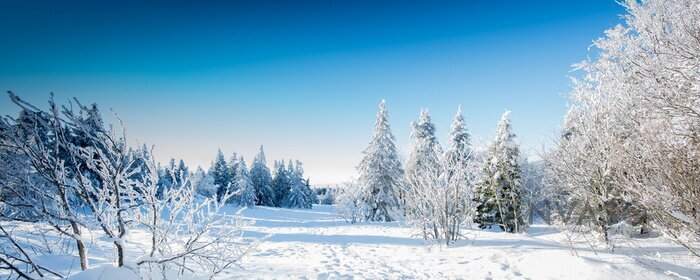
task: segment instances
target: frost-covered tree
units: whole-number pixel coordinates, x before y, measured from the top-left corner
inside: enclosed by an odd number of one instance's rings
[[[0,117],[0,153],[6,149],[25,155],[24,162],[42,181],[26,180],[32,193],[11,191],[22,205],[31,205],[39,215],[35,221],[46,223],[51,230],[74,241],[82,270],[88,267],[89,252],[84,242],[88,239],[81,233],[88,227],[100,230],[105,239],[113,245],[115,266],[125,266],[127,241],[140,242],[129,238],[131,229],[140,225],[152,235],[148,240],[150,252],[133,260],[131,268],[138,271],[147,270],[143,275],[152,275],[152,267],[175,267],[182,271],[187,267],[208,268],[213,275],[235,265],[247,251],[235,233],[241,230],[240,221],[219,213],[222,204],[212,200],[199,201],[194,199],[194,188],[181,176],[183,187],[164,189],[166,199],[158,198],[156,185],[158,178],[153,160],[141,149],[130,148],[124,130],[107,129],[100,123],[96,123],[85,117],[95,112],[94,107],[84,106],[77,101],[69,106],[58,107],[50,98],[48,111],[43,111],[10,93],[10,98],[15,104],[36,116],[34,124],[8,117]],[[4,247],[0,251],[1,270],[9,269],[25,278],[65,277],[34,262],[36,251],[14,241],[13,233],[0,226],[0,242],[14,245]],[[78,144],[73,141],[77,135],[86,136],[88,141]],[[14,204],[8,205],[4,199],[1,207],[19,207]],[[38,124],[48,130],[38,130],[30,127]],[[0,187],[15,187],[2,181]],[[17,219],[4,214],[3,219]],[[231,197],[227,191],[225,198]]]
[[[406,164],[406,176],[408,184],[402,193],[403,204],[408,221],[415,227],[420,229],[424,238],[428,239],[439,238],[439,227],[438,223],[435,219],[437,214],[437,193],[444,188],[442,173],[443,169],[442,154],[442,149],[435,135],[435,126],[431,121],[426,109],[422,109],[418,123],[412,122],[412,127],[411,138],[413,141],[409,155]]]
[[[319,203],[319,199],[316,192],[311,188],[310,179],[311,178],[307,178],[303,180],[303,190],[309,200],[311,204],[317,204]]]
[[[475,170],[476,165],[473,159],[474,155],[471,146],[471,137],[466,128],[460,105],[451,125],[451,131],[448,136],[446,149],[443,158],[444,167],[443,175],[445,188],[439,193],[438,204],[440,222],[443,232],[444,239],[448,242],[454,241],[460,237],[460,228],[464,225],[470,223],[473,218],[472,207],[473,190],[475,178]]]
[[[625,22],[606,31],[604,37],[594,41],[597,56],[575,66],[583,74],[574,80],[570,107],[564,119],[562,135],[555,148],[546,156],[547,180],[563,208],[557,213],[567,225],[583,226],[596,231],[607,241],[607,233],[609,228],[622,221],[639,225],[641,233],[648,224],[654,224],[671,238],[687,248],[696,256],[700,257],[700,248],[695,244],[700,238],[700,198],[696,189],[700,182],[700,112],[700,60],[700,2],[693,0],[624,1],[627,14],[623,18]]]
[[[21,155],[8,162],[19,169],[9,169],[7,165],[1,169],[3,177],[12,176],[19,181],[2,181],[2,211],[4,219],[24,221],[28,212],[31,220],[44,222],[54,228],[58,234],[70,238],[74,243],[78,253],[81,269],[88,269],[88,253],[83,234],[85,221],[89,220],[89,215],[82,215],[70,198],[76,193],[74,171],[81,169],[83,157],[78,157],[78,149],[70,139],[68,125],[58,105],[53,102],[53,94],[49,100],[49,111],[43,111],[28,103],[8,91],[11,101],[23,110],[16,119],[9,116],[0,118],[2,136],[0,138],[4,161],[9,161],[8,156]],[[22,172],[30,170],[31,174]],[[38,275],[43,275],[39,270]]]
[[[488,155],[484,166],[482,178],[477,184],[475,199],[477,212],[474,222],[479,224],[482,229],[497,225],[507,232],[515,233],[523,231],[525,226],[523,217],[524,205],[521,193],[521,170],[519,164],[519,147],[515,140],[516,136],[513,132],[509,118],[510,112],[506,111],[503,115],[498,125],[497,136],[490,145]]]
[[[469,200],[472,192],[474,168],[469,140],[470,136],[466,130],[461,112],[458,111],[452,125],[452,130],[448,136],[448,145],[445,153],[441,154],[433,135],[417,131],[429,131],[432,125],[415,126],[414,135],[427,135],[416,139],[416,146],[431,147],[427,144],[433,142],[433,148],[414,149],[412,152],[413,160],[412,186],[406,198],[406,220],[409,225],[417,229],[426,240],[443,242],[450,245],[461,236],[460,232],[461,226],[470,224],[471,214],[471,204]],[[422,157],[426,155],[428,159],[437,158],[437,161],[426,160]],[[424,116],[424,124],[429,123]]]
[[[209,170],[208,174],[214,178],[214,183],[218,186],[217,193],[217,197],[221,198],[225,192],[230,191],[231,176],[228,167],[227,163],[221,150],[218,150],[217,155]]]
[[[213,198],[216,194],[218,187],[214,182],[214,178],[206,173],[201,167],[198,167],[196,171],[192,175],[190,180],[197,193],[202,196],[208,198]]]
[[[286,198],[290,188],[290,178],[284,163],[284,160],[280,161],[275,161],[274,164],[275,170],[273,179],[272,184],[273,191],[275,196],[275,206],[281,207],[285,204],[284,199]]]
[[[305,181],[303,177],[303,169],[302,165],[300,161],[296,161],[294,166],[290,160],[288,167],[293,168],[289,174],[290,182],[290,188],[284,201],[284,206],[290,208],[296,208],[309,209],[312,207],[312,203],[311,199],[307,196],[307,192],[305,190],[306,185]]]
[[[176,181],[177,186],[181,186],[186,180],[190,175],[189,169],[186,165],[182,159],[180,159],[177,166],[176,171],[176,176],[177,174]]]
[[[272,188],[272,177],[269,169],[266,164],[266,159],[262,144],[261,145],[258,153],[254,159],[250,171],[250,178],[255,190],[256,199],[258,205],[267,206],[275,206],[275,195]]]
[[[237,153],[235,152],[234,151],[230,159],[227,164],[228,170],[229,179],[231,183],[231,184],[235,184],[238,169],[239,161],[239,157]]]
[[[394,142],[395,140],[390,128],[388,112],[384,100],[379,104],[379,110],[374,128],[373,135],[368,147],[363,152],[363,158],[357,167],[359,174],[359,184],[365,187],[364,200],[369,209],[363,219],[371,221],[393,221],[399,219],[401,215],[398,191],[404,188],[405,184],[404,174]]]
[[[413,141],[409,156],[406,162],[405,174],[409,185],[408,195],[421,192],[418,188],[425,184],[421,181],[427,179],[425,172],[434,172],[436,175],[441,173],[442,169],[441,163],[442,149],[435,135],[435,126],[431,121],[430,117],[427,110],[423,109],[420,114],[419,122],[412,122],[412,131],[410,136]],[[429,177],[437,178],[440,176],[430,176]]]
[[[237,168],[235,184],[235,194],[233,198],[234,203],[240,206],[254,207],[256,205],[256,201],[255,190],[251,180],[250,175],[244,160],[243,157],[240,157],[237,162]]]

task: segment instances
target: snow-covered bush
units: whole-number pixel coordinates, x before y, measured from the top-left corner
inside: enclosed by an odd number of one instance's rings
[[[336,201],[336,208],[339,214],[346,222],[355,223],[364,219],[367,215],[367,211],[371,210],[366,203],[366,191],[364,187],[358,184],[357,180],[353,180],[339,185]]]
[[[202,196],[206,198],[211,198],[215,196],[217,191],[218,187],[214,182],[214,178],[206,173],[201,167],[198,167],[196,171],[193,174],[191,178],[191,182],[197,193]]]
[[[255,246],[256,240],[243,238],[241,230],[245,224],[240,218],[222,213],[225,202],[230,200],[235,194],[227,191],[222,198],[213,197],[199,198],[194,184],[190,184],[182,175],[183,187],[165,189],[163,195],[169,199],[159,199],[154,188],[146,187],[139,189],[143,194],[142,199],[146,207],[140,207],[134,220],[141,226],[146,229],[150,236],[148,244],[140,244],[147,249],[143,255],[134,259],[132,264],[145,275],[162,275],[166,278],[173,277],[173,272],[180,277],[186,272],[190,273],[194,271],[205,274],[210,277],[235,267],[242,257]]]

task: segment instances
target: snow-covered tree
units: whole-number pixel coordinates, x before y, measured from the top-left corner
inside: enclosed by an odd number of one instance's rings
[[[469,203],[473,181],[473,165],[469,136],[466,130],[461,112],[458,111],[452,125],[452,130],[448,136],[448,144],[447,151],[443,154],[438,154],[440,150],[433,134],[424,132],[431,131],[432,126],[427,116],[423,116],[422,125],[415,125],[413,135],[423,135],[423,137],[414,137],[415,142],[411,161],[412,171],[412,186],[406,196],[406,218],[407,224],[417,229],[425,240],[444,242],[446,244],[451,244],[461,236],[460,232],[461,226],[469,224],[471,216],[471,203]]]
[[[460,105],[451,125],[451,131],[448,136],[447,147],[443,157],[443,168],[444,188],[439,194],[438,201],[441,201],[436,208],[439,209],[440,224],[443,232],[442,234],[447,243],[457,240],[460,236],[460,228],[464,225],[468,225],[473,218],[472,207],[473,190],[475,178],[475,164],[473,152],[471,148],[471,137],[466,128]]]
[[[183,186],[181,185],[187,181],[182,179],[187,179],[190,175],[189,169],[186,165],[182,159],[180,159],[177,166],[176,171],[176,182],[178,186]]]
[[[202,196],[208,198],[213,198],[216,194],[218,187],[214,182],[214,178],[206,173],[201,167],[198,167],[196,171],[192,175],[190,180],[197,193]]]
[[[435,135],[435,127],[428,114],[427,110],[421,109],[419,121],[411,123],[412,127],[411,137],[413,141],[406,164],[406,176],[408,184],[401,194],[406,217],[413,227],[419,228],[424,238],[429,239],[439,239],[439,226],[435,218],[437,218],[436,208],[438,192],[445,187],[442,175],[443,168],[442,155],[442,149]]]
[[[311,188],[310,179],[311,178],[307,178],[303,180],[303,190],[309,200],[310,204],[317,204],[319,203],[319,199],[315,191]]]
[[[275,161],[274,164],[275,170],[273,179],[272,184],[273,191],[275,195],[275,206],[281,207],[285,204],[284,200],[288,193],[290,188],[290,182],[289,175],[286,168],[283,160],[281,161]]]
[[[213,275],[235,265],[248,250],[235,233],[241,230],[240,220],[219,214],[222,203],[211,200],[200,202],[194,199],[194,189],[181,172],[182,187],[163,189],[165,200],[157,195],[158,176],[153,160],[141,149],[130,148],[124,130],[107,129],[100,123],[92,122],[95,118],[84,117],[97,112],[93,107],[84,106],[78,102],[60,108],[50,98],[48,111],[43,111],[10,93],[11,100],[21,108],[31,112],[36,122],[31,124],[8,117],[0,117],[0,153],[7,149],[24,155],[24,162],[42,181],[26,180],[31,192],[13,192],[15,198],[24,205],[31,205],[39,215],[35,221],[44,222],[59,235],[70,238],[75,243],[82,270],[88,267],[89,252],[85,244],[86,238],[82,233],[88,226],[97,230],[113,245],[115,266],[125,266],[126,258],[125,248],[131,228],[141,225],[151,233],[149,253],[134,260],[134,270],[148,269],[144,275],[150,275],[153,267],[175,267],[182,271],[188,266],[206,267]],[[10,269],[24,278],[65,277],[34,262],[36,252],[14,241],[13,233],[0,226],[0,240],[14,244],[1,248],[0,255],[4,269]],[[78,135],[85,136],[87,140],[78,144],[72,140]],[[2,181],[0,186],[12,188],[15,186]],[[38,124],[48,129],[44,130],[31,129]],[[7,214],[2,219],[16,219]],[[2,207],[19,205],[7,205],[3,199]],[[224,198],[232,196],[227,191]],[[20,269],[19,264],[29,269]],[[1,175],[7,174],[0,169]]]
[[[228,174],[231,184],[235,184],[238,169],[239,161],[239,157],[237,153],[235,152],[234,151],[230,159],[227,164],[228,170]]]
[[[254,159],[250,171],[250,178],[255,190],[256,197],[258,205],[269,206],[274,206],[275,196],[272,187],[272,177],[269,169],[266,164],[266,158],[262,145],[261,145],[258,153]]]
[[[394,143],[395,139],[390,129],[388,112],[384,100],[379,105],[380,109],[378,113],[374,129],[373,135],[368,147],[363,152],[364,156],[357,168],[359,173],[359,184],[365,186],[364,200],[370,209],[366,212],[364,219],[371,221],[393,221],[399,219],[401,215],[398,191],[404,188],[405,184],[404,172],[401,166],[396,148]]]
[[[509,118],[510,112],[506,111],[503,115],[498,125],[497,136],[490,145],[488,155],[483,172],[483,177],[477,184],[475,197],[477,214],[474,221],[479,224],[481,228],[487,228],[496,225],[500,226],[504,231],[513,233],[522,232],[525,226],[523,217],[524,207],[521,192],[521,170],[519,164],[519,147],[515,140],[516,136],[513,132]]]
[[[256,201],[255,190],[252,182],[250,178],[250,175],[244,160],[243,157],[240,157],[237,162],[237,168],[235,184],[235,194],[233,198],[234,203],[240,206],[254,207],[256,205]]]
[[[700,248],[695,244],[700,238],[700,196],[692,195],[700,184],[700,90],[700,60],[700,25],[700,2],[693,0],[663,0],[629,1],[623,3],[628,12],[623,18],[625,22],[606,31],[604,37],[594,41],[597,56],[575,66],[583,74],[574,80],[570,107],[564,119],[562,135],[555,148],[545,158],[548,169],[547,180],[564,208],[559,212],[566,224],[577,226],[582,225],[599,232],[606,242],[608,229],[621,221],[639,225],[642,232],[650,222],[700,258]]]
[[[421,181],[427,179],[425,172],[434,172],[435,175],[440,174],[442,170],[441,161],[441,157],[443,152],[435,134],[436,129],[429,116],[427,110],[423,109],[420,114],[419,122],[412,122],[412,127],[411,138],[413,141],[409,156],[406,162],[405,174],[409,185],[408,195],[421,193],[419,189],[425,183]],[[439,176],[430,176],[428,177],[438,178]]]
[[[225,160],[223,152],[219,149],[216,158],[212,164],[208,173],[208,174],[214,178],[214,183],[218,186],[217,193],[217,197],[221,198],[225,192],[230,191],[231,177],[226,160]]]
[[[12,214],[31,209],[32,221],[43,221],[56,230],[59,235],[63,235],[73,240],[79,256],[80,265],[83,270],[88,268],[88,253],[83,234],[84,226],[89,217],[79,212],[71,201],[71,197],[76,193],[75,176],[70,176],[71,171],[80,170],[81,164],[67,153],[77,154],[78,150],[67,135],[71,131],[66,128],[67,122],[53,100],[53,95],[49,100],[49,112],[43,111],[28,103],[12,93],[8,92],[12,102],[22,109],[18,118],[0,117],[1,146],[4,156],[22,155],[14,159],[13,165],[25,166],[17,170],[8,169],[9,165],[2,168],[3,176],[25,175],[29,176],[15,177],[21,181],[2,181],[3,218],[24,220],[24,215],[17,216]],[[33,173],[14,173],[31,170]],[[43,275],[39,270],[38,275]]]
[[[300,161],[296,161],[294,166],[290,160],[288,167],[292,167],[292,169],[289,177],[290,179],[290,188],[284,201],[284,206],[290,208],[297,208],[308,209],[312,208],[312,201],[308,196],[305,190],[306,185],[305,181],[303,177],[303,169],[302,165]]]

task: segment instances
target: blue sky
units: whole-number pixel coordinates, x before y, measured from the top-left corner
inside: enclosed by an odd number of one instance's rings
[[[33,103],[44,105],[50,91],[60,102],[77,96],[83,103],[97,102],[105,115],[111,108],[125,120],[130,137],[136,142],[155,145],[157,160],[165,161],[170,157],[183,158],[189,165],[207,167],[219,147],[227,154],[237,150],[250,162],[260,144],[264,145],[269,159],[299,158],[314,184],[339,182],[355,174],[355,168],[368,141],[379,101],[386,98],[398,147],[404,149],[409,143],[410,122],[418,117],[421,108],[428,108],[442,141],[447,136],[451,119],[460,103],[476,145],[484,145],[493,137],[497,121],[505,109],[511,110],[514,129],[525,152],[534,155],[550,142],[566,108],[571,65],[595,54],[587,49],[593,40],[618,23],[625,10],[612,0],[581,1],[336,1],[158,2],[136,1],[29,1],[12,0],[0,2],[0,90],[11,90]],[[16,114],[17,109],[3,96],[0,105],[1,114]]]

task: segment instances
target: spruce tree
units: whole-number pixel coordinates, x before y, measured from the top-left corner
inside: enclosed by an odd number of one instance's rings
[[[483,177],[477,184],[475,199],[477,206],[477,214],[474,221],[479,224],[481,228],[489,228],[493,225],[497,225],[507,232],[522,232],[524,228],[523,215],[523,202],[521,194],[521,170],[519,164],[519,148],[515,140],[516,136],[513,132],[509,118],[510,111],[506,111],[500,120],[496,137],[489,147],[488,156],[484,166]]]
[[[471,148],[471,137],[465,126],[464,118],[461,112],[461,107],[460,105],[453,120],[450,133],[447,140],[447,146],[444,155],[445,181],[449,189],[444,193],[453,201],[449,203],[455,207],[454,211],[463,214],[465,219],[472,213],[472,200],[474,181],[473,173],[470,167],[473,162],[473,152]],[[474,217],[468,217],[469,220]]]
[[[273,192],[275,196],[275,206],[279,207],[283,207],[285,196],[286,198],[289,191],[289,180],[287,172],[287,169],[284,164],[284,160],[280,161],[274,161],[275,170],[273,179],[272,184]]]
[[[266,160],[263,148],[261,144],[258,155],[254,158],[250,172],[250,177],[255,190],[257,205],[268,206],[274,206],[275,196],[272,187],[272,177],[269,169],[266,165]]]
[[[295,208],[309,209],[312,207],[312,203],[307,195],[307,193],[304,189],[306,185],[303,176],[303,170],[301,162],[296,161],[296,165],[292,165],[291,159],[288,168],[288,172],[291,170],[289,178],[290,178],[290,188],[284,203],[284,207]]]
[[[234,197],[235,203],[240,206],[254,207],[256,203],[255,199],[256,200],[254,188],[249,176],[249,172],[246,166],[244,159],[241,156],[236,164],[237,168],[235,184],[237,193]]]
[[[412,127],[411,138],[414,142],[406,164],[406,176],[409,186],[407,195],[421,196],[425,193],[421,188],[430,185],[436,185],[426,180],[437,180],[440,176],[442,172],[441,156],[443,152],[435,134],[435,127],[428,114],[427,110],[421,110],[419,122],[413,122]],[[413,198],[414,202],[420,200],[420,198]]]
[[[378,113],[374,129],[373,135],[368,147],[363,152],[364,156],[357,168],[359,173],[359,183],[365,188],[363,202],[367,204],[368,211],[363,219],[371,221],[393,221],[400,218],[400,206],[397,192],[404,187],[405,183],[404,178],[404,172],[401,166],[396,148],[394,143],[395,139],[390,129],[388,112],[384,100],[379,105],[380,109]]]
[[[238,154],[234,151],[229,161],[227,166],[228,168],[229,179],[232,184],[236,181],[236,176],[238,171],[239,159]]]
[[[227,163],[221,150],[218,151],[216,158],[210,167],[209,174],[214,178],[214,182],[217,186],[217,197],[220,198],[229,190],[230,176],[228,168]]]
[[[180,159],[175,173],[177,185],[181,185],[186,181],[189,176],[189,170],[188,168],[182,159]]]

